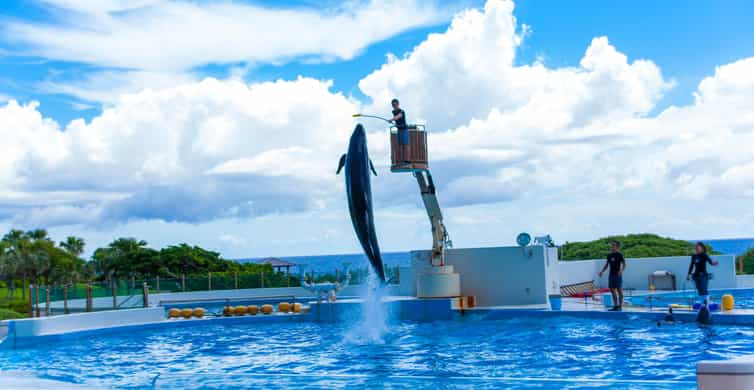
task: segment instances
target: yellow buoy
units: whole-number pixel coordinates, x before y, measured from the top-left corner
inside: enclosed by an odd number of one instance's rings
[[[722,296],[722,306],[723,310],[728,311],[733,310],[734,308],[734,298],[731,294],[727,294]]]
[[[193,316],[198,318],[202,318],[205,314],[205,309],[203,308],[195,308],[193,311]]]
[[[291,311],[291,304],[287,302],[280,302],[278,305],[278,311],[283,313],[287,313]]]
[[[185,308],[187,309],[182,309],[180,313],[182,317],[188,319],[189,317],[190,319],[193,314],[193,310],[189,308]]]
[[[300,313],[302,308],[302,307],[301,303],[294,303],[292,307],[292,311],[295,313]]]
[[[237,306],[234,311],[235,315],[244,315],[248,312],[247,307],[242,305],[243,306]]]
[[[234,312],[235,308],[231,306],[225,306],[223,310],[223,315],[226,316],[230,316],[234,314]]]
[[[168,314],[169,318],[177,318],[179,317],[181,313],[180,309],[174,308],[173,308],[169,310]]]
[[[247,309],[248,309],[248,314],[252,315],[256,315],[259,311],[259,307],[256,305],[249,305]]]
[[[269,304],[263,304],[261,308],[261,312],[264,314],[271,314],[273,311],[273,306]]]

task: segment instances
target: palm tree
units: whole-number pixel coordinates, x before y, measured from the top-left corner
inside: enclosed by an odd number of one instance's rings
[[[84,239],[78,237],[72,236],[68,236],[66,240],[60,243],[60,247],[64,249],[72,255],[76,257],[80,257],[84,251],[85,243]]]
[[[29,270],[28,266],[31,249],[31,243],[28,236],[22,230],[13,229],[3,237],[2,241],[6,244],[6,254],[10,259],[11,264],[13,264],[12,269],[15,277],[21,276],[22,281],[22,298],[26,299],[26,284]],[[12,288],[15,287],[12,279],[11,281]]]

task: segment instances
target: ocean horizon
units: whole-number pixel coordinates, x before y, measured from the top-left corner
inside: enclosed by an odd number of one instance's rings
[[[333,254],[331,255],[293,256],[283,256],[278,258],[298,265],[298,269],[291,270],[297,273],[302,271],[311,272],[333,273],[337,270],[342,272],[347,266],[352,270],[356,270],[366,268],[369,264],[365,254]],[[702,241],[709,245],[715,250],[723,254],[741,255],[754,246],[754,238],[734,238],[730,239],[686,240],[692,242]],[[388,252],[382,254],[384,263],[387,267],[404,266],[409,265],[410,256],[410,252]],[[244,258],[235,260],[243,263],[248,262],[260,262],[268,257],[262,258]]]

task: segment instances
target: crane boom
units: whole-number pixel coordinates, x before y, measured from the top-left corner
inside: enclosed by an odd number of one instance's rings
[[[429,170],[415,170],[414,175],[418,183],[422,199],[430,221],[433,238],[433,242],[431,262],[432,266],[445,266],[445,250],[453,246],[445,227],[442,214],[436,194],[436,190]]]

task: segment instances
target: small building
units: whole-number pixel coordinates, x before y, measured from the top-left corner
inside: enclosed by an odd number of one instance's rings
[[[271,265],[276,272],[281,272],[284,268],[288,275],[291,267],[298,267],[298,264],[293,263],[288,261],[273,257],[270,257],[257,261],[258,264],[267,264]]]

